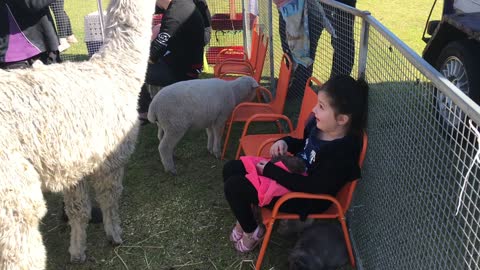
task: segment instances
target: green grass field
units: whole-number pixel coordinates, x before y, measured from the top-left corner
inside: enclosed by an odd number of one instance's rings
[[[432,0],[407,1],[397,0],[385,1],[377,0],[357,0],[357,8],[370,11],[372,15],[388,28],[411,48],[421,55],[423,49],[425,44],[421,39],[425,24],[434,1]],[[439,19],[441,14],[441,4],[437,4],[431,17]]]
[[[252,264],[256,261],[257,251],[247,255],[241,255],[235,252],[228,239],[228,235],[234,223],[234,219],[223,196],[221,169],[224,163],[209,155],[206,149],[206,136],[204,131],[190,131],[176,148],[176,163],[179,175],[175,177],[164,173],[157,150],[158,142],[156,135],[156,127],[149,125],[141,128],[137,148],[127,167],[123,196],[121,200],[121,210],[124,244],[113,248],[107,243],[101,224],[93,224],[88,227],[87,263],[80,265],[69,264],[68,246],[69,242],[69,226],[60,220],[61,195],[55,194],[46,194],[49,212],[42,222],[41,228],[48,254],[48,269],[165,269],[252,269]],[[369,11],[417,52],[421,53],[424,44],[421,40],[421,35],[432,1],[423,0],[406,4],[404,1],[359,0],[358,8]],[[289,249],[293,246],[294,238],[281,237],[274,233],[264,263],[264,269],[287,269],[287,258]],[[81,40],[84,36],[83,27],[83,16],[96,10],[96,1],[90,0],[81,2],[69,0],[66,7],[72,21],[75,35]],[[64,53],[65,59],[85,59],[86,51],[85,44],[81,42]],[[233,136],[229,156],[233,157],[236,142]],[[238,135],[240,128],[239,124],[234,134]]]

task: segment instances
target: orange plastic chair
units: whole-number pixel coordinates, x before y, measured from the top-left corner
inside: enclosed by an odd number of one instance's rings
[[[255,64],[255,68],[250,64],[246,62],[237,62],[227,61],[220,63],[217,73],[215,77],[227,80],[232,80],[236,78],[236,76],[251,76],[258,82],[260,82],[264,64],[267,52],[268,51],[269,37],[263,33],[260,33],[259,38],[259,42]],[[232,69],[232,64],[234,64],[236,68]]]
[[[242,65],[238,66],[237,63],[245,63],[251,66],[251,70],[255,70],[256,66],[256,61],[258,52],[258,48],[260,40],[260,31],[258,25],[258,18],[253,21],[250,54],[250,58],[248,55],[243,49],[243,46],[231,46],[227,48],[222,49],[216,56],[215,64],[214,69],[214,76],[217,77],[219,76],[219,69],[222,63],[222,68],[223,72],[231,71],[235,71],[240,68],[246,69]]]
[[[306,83],[304,94],[298,119],[296,128],[294,130],[290,119],[287,116],[279,114],[256,114],[252,116],[246,121],[240,140],[236,155],[236,159],[238,160],[242,151],[245,155],[253,155],[265,157],[270,157],[268,146],[278,139],[285,136],[291,136],[297,138],[302,138],[306,122],[313,108],[317,103],[317,95],[310,84],[313,82],[318,86],[322,85],[319,80],[311,76]],[[282,119],[286,121],[289,127],[290,133],[286,134],[282,133],[270,134],[248,134],[248,129],[251,123],[257,121],[271,121],[282,120]]]
[[[262,92],[270,97],[270,102],[266,103],[243,102],[236,106],[226,123],[227,132],[225,138],[222,155],[221,158],[223,159],[226,151],[233,122],[245,122],[252,116],[259,113],[265,113],[281,114],[283,111],[293,65],[290,57],[286,54],[284,54],[281,61],[280,69],[277,84],[275,95],[274,99],[270,91],[263,87],[257,88],[257,93],[261,94]],[[277,119],[267,119],[267,121],[274,121]]]
[[[326,200],[332,202],[332,206],[324,212],[320,213],[314,213],[307,216],[307,218],[316,219],[338,219],[341,225],[351,265],[355,268],[355,258],[354,258],[345,217],[346,212],[350,205],[354,191],[358,181],[357,179],[344,185],[335,197],[327,194],[316,194],[297,192],[288,193],[281,197],[275,204],[273,210],[265,208],[261,208],[261,210],[263,221],[266,227],[266,232],[260,251],[256,264],[256,269],[259,270],[263,261],[273,228],[274,222],[279,219],[301,219],[298,214],[285,213],[279,212],[279,209],[283,203],[291,199],[305,199]],[[362,141],[362,148],[358,163],[361,169],[366,153],[368,141],[367,135],[364,131]]]

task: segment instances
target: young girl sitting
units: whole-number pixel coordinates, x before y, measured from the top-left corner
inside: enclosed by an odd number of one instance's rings
[[[291,173],[265,160],[257,163],[256,167],[258,174],[272,179],[280,185],[293,192],[303,192],[335,195],[347,182],[352,181],[360,177],[360,169],[358,165],[358,160],[361,149],[361,136],[366,124],[368,89],[367,83],[361,79],[357,81],[347,75],[339,75],[328,80],[320,89],[318,93],[318,103],[313,109],[313,117],[309,118],[305,128],[303,138],[284,137],[274,143],[269,152],[274,157],[289,152],[304,160],[306,168],[306,174]],[[252,250],[259,244],[265,233],[265,227],[261,224],[257,224],[252,208],[252,204],[259,205],[259,192],[246,177],[247,172],[241,160],[232,160],[225,164],[223,170],[224,188],[225,196],[237,221],[231,233],[230,238],[238,252],[248,252]],[[288,201],[281,206],[280,211],[300,214],[303,219],[310,213],[327,210],[331,203],[326,201],[293,199]],[[272,207],[280,197],[274,197],[266,207]]]

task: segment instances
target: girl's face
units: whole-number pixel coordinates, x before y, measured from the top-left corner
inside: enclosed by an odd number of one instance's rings
[[[316,120],[316,124],[317,128],[326,133],[336,132],[343,128],[346,123],[345,121],[348,121],[348,116],[341,114],[336,116],[334,109],[330,106],[331,99],[325,91],[319,91],[318,96],[318,101],[317,105],[313,108],[313,112],[315,116]]]

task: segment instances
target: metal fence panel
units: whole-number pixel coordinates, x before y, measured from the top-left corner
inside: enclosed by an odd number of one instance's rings
[[[78,61],[85,60],[99,49],[103,43],[103,17],[99,15],[99,10],[104,8],[108,5],[108,1],[94,0],[81,1],[77,0],[56,0],[50,7],[61,43],[60,48],[62,61]],[[76,39],[71,39],[73,35]]]
[[[419,71],[401,48],[405,44],[396,44],[386,39],[380,28],[370,27],[369,35],[366,78],[371,86],[368,129],[370,140],[362,184],[358,186],[350,217],[350,224],[360,263],[365,269],[478,269],[479,265],[479,185],[478,162],[474,160],[479,148],[475,133],[479,123],[474,121],[473,129],[469,127],[469,119],[463,111],[473,110],[467,107],[453,106],[449,113],[454,120],[447,123],[440,115],[437,100],[443,90],[435,83],[432,75]],[[465,194],[460,203],[460,213],[455,213],[460,195]],[[461,189],[463,182],[467,183],[463,193]],[[370,20],[376,26],[378,22]]]
[[[341,73],[349,73],[354,77],[365,76],[371,87],[369,98],[369,146],[363,172],[363,177],[357,189],[348,217],[351,235],[360,269],[480,269],[480,202],[479,141],[480,108],[468,98],[377,21],[368,14],[330,0],[321,0],[321,5],[339,34],[337,40],[324,30],[324,21],[313,15],[309,20],[311,36],[319,38],[313,69],[299,68],[294,74],[294,81],[312,74],[324,82],[341,66]],[[274,75],[278,77],[278,62],[286,48],[277,32],[281,32],[282,24],[274,5],[272,17]],[[292,84],[285,110],[287,115],[294,116],[298,111],[299,101],[303,94],[303,86]],[[444,95],[452,105],[441,110],[437,102]],[[339,49],[340,53],[334,62],[334,45]],[[306,0],[307,5],[312,5],[312,1]]]

